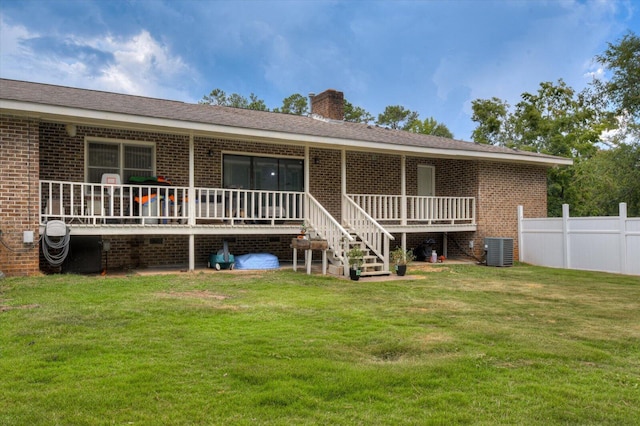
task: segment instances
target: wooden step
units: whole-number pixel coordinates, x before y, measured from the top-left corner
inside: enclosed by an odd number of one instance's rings
[[[391,275],[391,272],[389,271],[383,271],[379,270],[381,271],[366,271],[368,272],[362,271],[360,276],[362,277],[373,276],[386,276]]]

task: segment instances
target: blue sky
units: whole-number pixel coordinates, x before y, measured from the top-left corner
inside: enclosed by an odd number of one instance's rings
[[[446,124],[458,139],[469,140],[475,124],[471,119],[471,100],[498,97],[514,105],[523,92],[536,92],[541,82],[563,80],[579,91],[596,75],[603,73],[592,59],[630,30],[640,35],[640,2],[634,0],[564,1],[557,0],[503,1],[478,0],[426,1],[130,1],[1,0],[0,5],[0,77],[194,102],[215,88],[247,97],[253,92],[271,108],[280,107],[284,98],[294,93],[319,93],[328,88],[343,91],[347,100],[377,116],[388,105],[400,105]]]

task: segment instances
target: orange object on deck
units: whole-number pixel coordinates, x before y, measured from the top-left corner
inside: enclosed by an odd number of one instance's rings
[[[140,197],[136,196],[134,199],[137,203],[146,204],[151,201],[156,201],[154,200],[157,196],[157,194],[150,194],[142,197]]]

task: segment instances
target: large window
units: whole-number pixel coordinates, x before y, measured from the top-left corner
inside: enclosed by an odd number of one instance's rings
[[[299,159],[263,157],[238,155],[225,154],[223,158],[223,187],[228,188],[240,188],[256,190],[283,191],[304,191],[304,173],[303,160]]]
[[[120,175],[122,182],[127,182],[131,176],[155,176],[155,145],[148,143],[114,142],[106,141],[88,141],[86,147],[86,174],[87,182],[96,183],[100,183],[103,173],[115,173]]]

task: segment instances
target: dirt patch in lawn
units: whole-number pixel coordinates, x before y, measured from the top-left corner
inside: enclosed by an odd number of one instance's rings
[[[192,291],[170,292],[165,292],[157,293],[158,297],[164,298],[185,299],[197,299],[220,300],[225,300],[231,297],[229,296],[223,295],[210,292],[206,290],[190,290]]]
[[[10,306],[6,305],[0,305],[0,312],[5,312],[11,310],[12,310],[33,309],[38,308],[41,306],[37,304],[31,304],[27,305]]]
[[[220,303],[232,298],[231,296],[215,293],[205,290],[189,290],[187,291],[173,291],[156,293],[156,297],[163,299],[183,300],[194,307],[201,307],[203,306],[220,310],[228,310],[235,311],[240,309],[238,306]]]
[[[449,267],[445,266],[441,263],[439,264],[413,264],[409,265],[408,269],[409,271],[432,272],[438,272],[449,271],[450,269]]]

